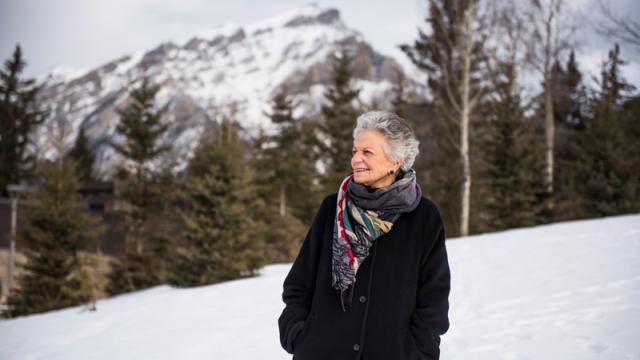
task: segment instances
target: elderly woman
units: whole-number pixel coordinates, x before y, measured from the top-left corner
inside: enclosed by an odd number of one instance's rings
[[[412,165],[418,152],[418,142],[410,126],[401,118],[389,112],[375,111],[360,116],[353,134],[354,140],[351,163],[353,172],[344,179],[337,193],[325,198],[284,283],[283,299],[286,305],[279,319],[281,345],[298,360],[326,360],[359,359],[370,360],[439,359],[440,336],[449,329],[448,311],[449,307],[450,276],[443,223],[436,205],[423,196]]]

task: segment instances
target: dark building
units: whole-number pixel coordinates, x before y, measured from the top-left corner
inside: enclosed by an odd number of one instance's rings
[[[95,181],[90,181],[82,184],[79,191],[82,197],[86,202],[88,211],[100,217],[105,225],[105,231],[100,240],[100,247],[103,252],[110,255],[119,255],[124,253],[125,248],[124,235],[120,227],[123,217],[119,214],[117,201],[114,196],[114,189],[113,182]],[[11,205],[11,199],[7,198],[0,198],[0,248],[8,249],[10,245]],[[21,215],[29,205],[22,195],[18,203],[17,226],[19,229],[21,225]],[[20,252],[20,243],[16,242],[16,250]]]

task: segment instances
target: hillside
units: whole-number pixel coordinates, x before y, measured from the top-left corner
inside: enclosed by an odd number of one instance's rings
[[[473,360],[492,359],[640,359],[640,214],[553,224],[448,240],[447,245],[452,272],[451,325],[449,332],[442,337],[442,359]],[[276,264],[262,268],[260,277],[189,289],[179,289],[163,286],[99,301],[97,312],[88,312],[79,307],[4,321],[0,321],[0,359],[178,359],[291,359],[279,346],[277,319],[283,307],[281,300],[282,283],[291,264]]]

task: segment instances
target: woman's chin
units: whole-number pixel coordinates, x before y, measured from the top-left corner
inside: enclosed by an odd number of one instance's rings
[[[366,177],[361,175],[355,175],[354,173],[353,181],[358,184],[365,185],[366,179]]]

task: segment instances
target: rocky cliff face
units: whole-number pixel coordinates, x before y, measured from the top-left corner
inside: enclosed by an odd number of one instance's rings
[[[92,141],[101,173],[108,175],[122,159],[105,143],[116,136],[114,130],[118,120],[116,109],[124,105],[133,82],[141,76],[145,67],[153,82],[162,84],[162,89],[158,96],[158,105],[168,109],[165,120],[173,124],[164,141],[173,144],[177,158],[186,160],[194,148],[201,133],[215,124],[216,114],[234,104],[240,124],[251,134],[261,128],[272,130],[270,122],[264,114],[268,109],[268,101],[281,86],[286,85],[300,103],[298,114],[315,114],[321,105],[324,86],[330,78],[330,64],[328,58],[344,40],[355,56],[355,74],[364,102],[379,97],[384,98],[399,67],[394,60],[378,54],[363,38],[361,34],[345,25],[336,9],[308,5],[263,21],[241,26],[227,25],[206,36],[195,37],[183,44],[164,43],[153,49],[115,60],[81,75],[67,76],[53,72],[44,77],[42,99],[54,118],[67,120],[72,131],[68,141],[72,142],[79,127],[83,126]],[[37,137],[39,145],[46,154],[47,148],[47,129],[43,127]]]

